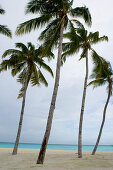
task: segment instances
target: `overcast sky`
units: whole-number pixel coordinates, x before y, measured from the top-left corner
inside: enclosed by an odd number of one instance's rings
[[[65,64],[61,69],[61,75],[60,84],[54,115],[53,123],[49,143],[56,144],[77,144],[79,119],[83,89],[84,78],[85,74],[85,60],[79,61],[79,54],[69,58]],[[47,88],[42,85],[41,87],[31,87],[30,85],[27,91],[25,111],[23,125],[20,142],[41,143],[44,133],[52,94],[54,82],[53,78],[48,74],[44,72],[50,86]],[[20,113],[22,100],[17,98],[18,93],[20,88],[21,88],[20,84],[16,82],[16,77],[14,78],[11,77],[10,71],[0,74],[0,141],[9,142],[7,141],[13,142],[15,141]],[[113,0],[75,0],[73,7],[82,6],[86,5],[89,9],[91,13],[93,22],[92,26],[88,31],[99,31],[101,36],[106,34],[109,38],[109,43],[103,42],[95,46],[94,48],[100,55],[108,60],[113,64],[113,35],[112,31],[113,27],[113,14],[112,10],[113,6]],[[17,25],[29,19],[36,17],[36,15],[24,15],[25,7],[28,0],[1,0],[0,3],[1,7],[6,10],[6,14],[0,16],[0,23],[8,26],[12,30],[13,34],[13,39],[9,39],[3,35],[0,35],[0,57],[4,51],[10,48],[15,48],[14,43],[17,42],[24,42],[22,43],[31,42],[37,46],[38,43],[37,40],[40,30],[35,31],[29,34],[18,37],[14,35]],[[95,144],[102,118],[103,108],[105,104],[107,96],[106,86],[92,90],[92,87],[88,87],[87,92],[83,126],[83,144]],[[100,144],[113,144],[113,98],[112,96],[107,110],[107,115],[105,124]],[[55,60],[48,63],[52,68],[55,74],[56,60]],[[91,60],[89,61],[90,73],[92,69],[92,64]],[[55,53],[57,57],[57,53],[55,49]]]

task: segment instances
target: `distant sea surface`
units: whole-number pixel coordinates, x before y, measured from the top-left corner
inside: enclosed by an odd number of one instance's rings
[[[60,144],[62,145],[58,144],[48,144],[48,145],[47,149],[52,150],[73,150],[77,151],[78,148],[77,147],[79,146],[75,145],[66,145]],[[19,148],[26,149],[40,149],[41,145],[42,144],[36,144],[24,143],[20,143],[19,146]],[[106,152],[113,152],[113,145],[99,145],[97,151]],[[0,142],[0,148],[12,148],[14,147],[14,143],[10,143]],[[92,151],[94,147],[94,145],[83,145],[82,148],[83,151]]]

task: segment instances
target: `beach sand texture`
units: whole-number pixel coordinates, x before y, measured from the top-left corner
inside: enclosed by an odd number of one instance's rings
[[[51,150],[47,150],[47,151],[44,164],[42,165],[37,165],[36,162],[39,151],[38,149],[20,149],[19,148],[18,153],[15,157],[11,155],[12,149],[0,149],[0,170],[44,170],[113,170],[113,152],[111,153],[99,152],[94,156],[92,156],[90,152],[83,152],[83,159],[77,158],[77,152],[73,151],[67,151]]]

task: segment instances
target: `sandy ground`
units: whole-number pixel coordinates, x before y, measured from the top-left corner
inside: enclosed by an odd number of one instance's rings
[[[90,152],[84,152],[83,155],[83,159],[77,158],[77,153],[74,151],[65,151],[47,150],[47,151],[44,164],[42,165],[37,165],[36,162],[39,151],[40,150],[34,149],[36,150],[30,149],[20,149],[19,148],[18,153],[15,157],[11,155],[12,149],[0,149],[0,170],[43,170],[86,170],[113,170],[113,152],[111,153],[103,153],[99,152],[94,156],[92,156]]]

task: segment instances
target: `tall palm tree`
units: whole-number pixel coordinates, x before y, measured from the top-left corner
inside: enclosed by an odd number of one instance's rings
[[[104,108],[103,113],[103,117],[99,132],[97,140],[93,150],[92,155],[95,155],[95,153],[97,149],[102,133],[103,128],[105,121],[106,116],[106,112],[109,101],[112,94],[113,84],[113,73],[110,63],[107,63],[103,64],[103,65],[101,69],[100,68],[97,63],[96,63],[92,73],[91,78],[95,79],[89,83],[89,85],[93,85],[94,88],[100,86],[107,84],[107,92],[108,94],[106,102]]]
[[[6,25],[0,25],[0,33],[6,36],[11,38],[12,37],[12,33],[11,32]],[[0,14],[4,14],[5,12],[5,10],[0,7]]]
[[[10,54],[10,58],[8,60],[4,60],[1,64],[0,67],[0,71],[5,71],[3,70],[11,69],[13,77],[14,76],[18,74],[19,74],[18,77],[17,81],[21,83],[22,85],[22,87],[18,96],[18,98],[22,97],[23,98],[21,111],[20,118],[17,135],[14,148],[12,153],[13,155],[17,154],[17,152],[20,136],[22,126],[25,103],[26,93],[29,82],[33,85],[32,86],[38,85],[38,86],[42,83],[46,86],[48,86],[48,84],[42,72],[41,71],[41,67],[47,71],[53,76],[53,73],[51,69],[40,57],[41,52],[39,49],[35,49],[35,47],[33,44],[29,43],[28,42],[27,46],[22,43],[16,43],[16,47],[20,49],[10,49],[5,51],[2,57],[4,58],[5,57]]]
[[[105,41],[104,40],[108,41],[108,37],[107,36],[99,37],[99,32],[93,32],[95,33],[90,32],[88,35],[88,32],[81,24],[80,28],[76,29],[73,27],[71,27],[71,31],[65,34],[64,33],[64,37],[69,39],[70,41],[71,42],[64,43],[63,46],[63,50],[65,51],[62,57],[63,62],[64,61],[66,60],[66,56],[68,56],[72,55],[76,53],[81,49],[82,51],[80,58],[80,61],[83,58],[85,58],[86,62],[86,73],[85,77],[83,93],[81,109],[80,116],[79,128],[78,143],[78,157],[81,158],[82,156],[82,133],[83,117],[85,104],[86,92],[88,76],[88,51],[90,51],[92,52],[92,56],[94,56],[95,55],[98,59],[99,57],[99,55],[92,49],[92,45],[93,45],[101,41]]]
[[[43,26],[46,26],[45,30],[42,32],[39,38],[40,40],[44,41],[44,44],[45,50],[42,56],[43,58],[50,49],[54,47],[58,44],[58,54],[57,61],[56,74],[54,88],[50,107],[49,112],[46,129],[41,147],[38,158],[37,163],[38,164],[43,164],[46,150],[50,134],[52,123],[53,116],[58,89],[60,76],[60,72],[61,60],[62,50],[63,32],[67,27],[70,22],[69,15],[72,17],[82,17],[88,25],[91,25],[91,16],[88,9],[89,8],[83,7],[72,8],[73,0],[32,0],[27,4],[26,13],[30,13],[35,14],[33,13],[39,14],[39,17],[37,18],[32,19],[21,24],[17,27],[16,34],[19,35],[31,32],[31,31]]]

